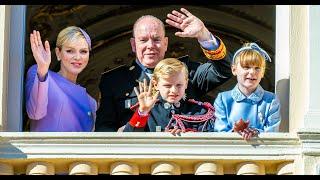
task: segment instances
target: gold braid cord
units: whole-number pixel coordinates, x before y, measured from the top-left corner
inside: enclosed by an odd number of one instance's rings
[[[220,42],[220,46],[215,50],[210,50],[204,49],[202,46],[201,48],[203,51],[205,55],[208,59],[215,60],[219,60],[223,59],[226,55],[226,48],[223,42],[219,37],[215,36],[215,38],[217,38]]]

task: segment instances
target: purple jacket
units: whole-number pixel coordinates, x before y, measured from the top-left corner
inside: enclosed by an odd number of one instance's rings
[[[44,81],[40,82],[37,75],[37,65],[33,65],[28,70],[26,82],[26,107],[27,113],[31,121],[31,131],[38,131],[47,132],[51,131],[62,132],[89,132],[94,130],[95,119],[96,115],[97,105],[96,101],[87,93],[85,88],[73,83],[57,73],[49,71]]]

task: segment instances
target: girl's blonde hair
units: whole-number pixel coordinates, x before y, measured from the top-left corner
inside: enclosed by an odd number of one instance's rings
[[[60,31],[57,37],[56,46],[57,47],[60,49],[65,43],[71,41],[75,39],[81,38],[85,39],[88,45],[89,50],[91,50],[91,40],[88,34],[83,30],[79,27],[73,26],[69,26]]]
[[[185,78],[187,82],[188,80],[188,69],[186,65],[182,62],[175,58],[168,58],[161,60],[156,66],[153,73],[153,79],[155,82],[159,82],[159,79],[162,78],[167,78],[177,73],[182,72],[185,74]],[[155,88],[154,91],[152,92],[155,92]]]
[[[262,75],[264,75],[266,67],[266,59],[262,53],[256,49],[251,48],[249,47],[253,44],[251,43],[245,43],[242,48],[237,51],[233,59],[233,65],[240,63],[241,67],[251,66],[255,66],[261,68]],[[263,51],[265,52],[264,49]],[[260,49],[261,51],[261,48]]]

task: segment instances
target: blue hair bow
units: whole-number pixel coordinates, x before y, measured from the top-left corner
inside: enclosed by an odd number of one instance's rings
[[[249,46],[247,46],[243,47],[236,51],[236,52],[233,57],[232,62],[234,63],[236,56],[242,51],[247,50],[251,50],[249,49],[255,50],[264,57],[265,60],[271,62],[271,59],[267,52],[261,48],[255,43],[250,43]]]

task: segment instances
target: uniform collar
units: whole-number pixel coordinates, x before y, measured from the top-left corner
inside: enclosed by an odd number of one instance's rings
[[[264,93],[264,90],[259,84],[256,89],[251,95],[247,97],[239,90],[238,85],[238,84],[232,89],[231,94],[232,98],[236,101],[238,102],[242,101],[246,99],[248,99],[254,102],[258,103],[263,97]]]
[[[148,68],[141,64],[139,60],[137,59],[135,60],[138,65],[139,65],[142,70],[143,71],[148,74],[152,74],[153,73],[153,69]]]
[[[179,102],[173,104],[166,101],[161,97],[160,96],[159,101],[165,109],[178,109],[182,107],[185,102],[182,98]]]
[[[146,79],[148,83],[150,78],[145,72],[144,72],[142,68],[144,67],[142,65],[140,66],[138,61],[136,60],[135,59],[132,63],[132,65],[128,68],[130,73],[129,76],[130,78],[134,78],[134,81],[138,81],[143,82],[144,79]]]

